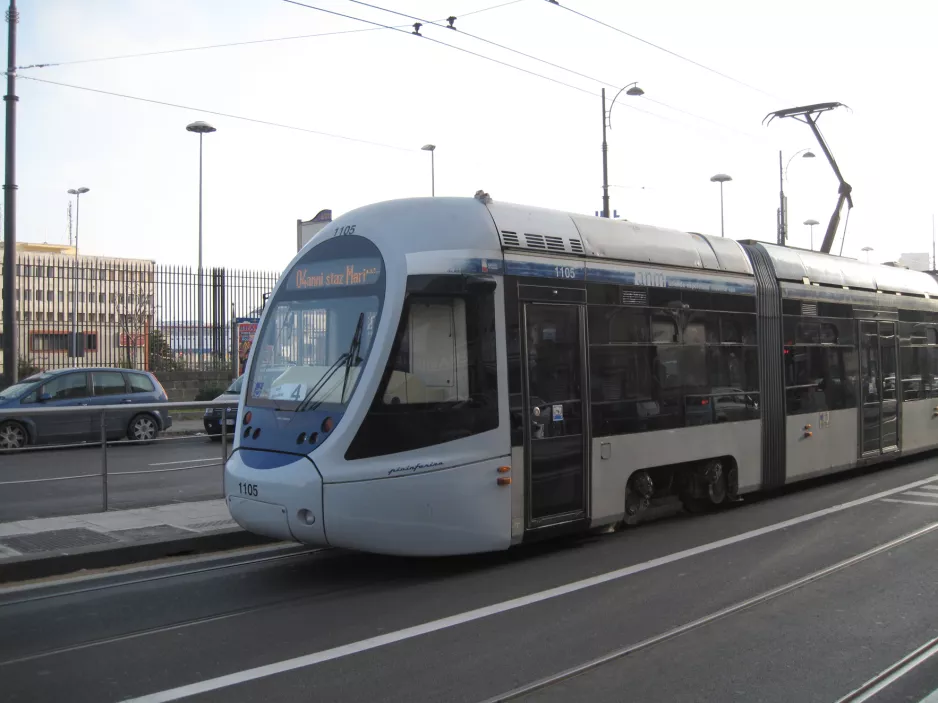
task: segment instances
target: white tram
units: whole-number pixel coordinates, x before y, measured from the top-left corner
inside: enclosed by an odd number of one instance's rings
[[[291,262],[268,302],[250,358],[225,485],[230,514],[246,530],[283,539],[393,554],[436,555],[500,550],[533,538],[636,521],[651,501],[675,495],[694,511],[755,491],[938,447],[938,283],[927,274],[757,242],[745,242],[491,201],[486,197],[413,199],[374,204],[346,214],[316,235]]]

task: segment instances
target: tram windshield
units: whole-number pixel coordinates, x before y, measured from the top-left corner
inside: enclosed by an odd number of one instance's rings
[[[299,412],[314,410],[322,406],[334,411],[347,405],[370,352],[380,312],[383,288],[381,260],[377,257],[344,257],[335,259],[302,261],[289,273],[271,304],[255,348],[248,393],[249,404]]]

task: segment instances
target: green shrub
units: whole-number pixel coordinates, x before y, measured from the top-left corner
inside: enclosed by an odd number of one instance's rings
[[[218,385],[210,385],[201,387],[196,394],[195,401],[206,401],[213,400],[220,395],[226,390],[226,386]]]

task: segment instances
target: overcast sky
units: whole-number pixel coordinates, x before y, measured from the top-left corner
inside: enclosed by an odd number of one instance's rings
[[[601,208],[601,83],[527,59],[441,27],[424,26],[422,34],[575,86],[563,86],[411,35],[384,29],[116,60],[83,62],[21,71],[21,75],[187,106],[169,107],[27,80],[18,80],[18,235],[21,241],[66,242],[68,188],[90,187],[81,202],[82,253],[150,258],[162,263],[194,264],[197,258],[198,137],[184,130],[190,121],[206,119],[219,131],[204,138],[204,247],[206,264],[280,270],[295,252],[295,222],[330,207],[336,215],[374,201],[430,194],[430,162],[422,144],[436,143],[437,195],[470,196],[481,187],[495,199],[591,214]],[[775,241],[779,149],[787,157],[816,143],[807,126],[787,119],[761,125],[770,110],[836,100],[851,107],[823,115],[820,125],[855,196],[843,254],[862,258],[861,247],[873,246],[872,261],[894,260],[903,252],[930,251],[938,182],[934,114],[938,99],[928,77],[938,61],[934,30],[938,6],[918,0],[875,3],[869,0],[691,1],[560,0],[562,4],[734,78],[737,83],[542,0],[525,0],[471,15],[506,0],[374,0],[373,4],[434,21],[455,14],[457,28],[618,87],[638,79],[646,96],[618,98],[608,136],[612,207],[628,220],[719,235],[719,187],[708,179],[720,171],[733,177],[725,186],[726,236]],[[68,62],[135,53],[369,28],[367,24],[275,0],[25,0],[20,3],[18,64]],[[808,247],[807,218],[817,219],[816,246],[836,203],[837,182],[824,158],[793,160],[788,174],[791,244]],[[310,4],[384,24],[405,25],[411,21],[345,0],[307,0]],[[246,122],[209,111],[275,122],[375,144]]]

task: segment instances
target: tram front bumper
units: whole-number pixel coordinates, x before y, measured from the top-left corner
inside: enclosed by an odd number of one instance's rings
[[[293,455],[255,450],[239,449],[232,454],[225,466],[225,489],[227,504],[232,518],[246,531],[278,539],[294,541],[315,545],[326,545],[322,507],[322,481],[318,470],[306,456]]]

